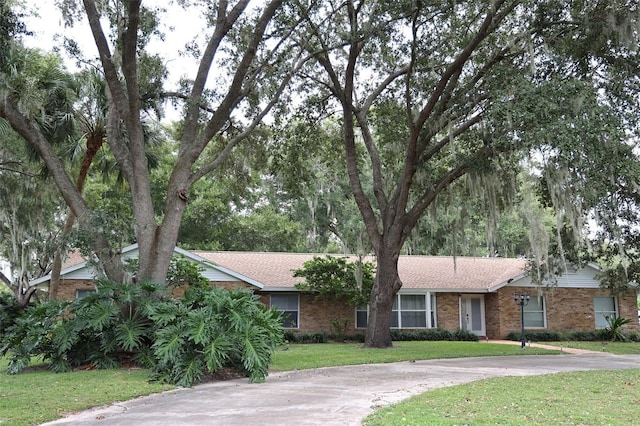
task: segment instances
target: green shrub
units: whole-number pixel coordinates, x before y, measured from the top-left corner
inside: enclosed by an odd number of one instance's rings
[[[272,352],[282,340],[282,321],[280,312],[267,309],[254,294],[246,291],[229,291],[218,288],[193,288],[186,290],[183,300],[170,299],[166,286],[149,282],[127,284],[99,281],[97,292],[72,302],[49,302],[30,307],[22,313],[0,339],[0,356],[8,354],[10,359],[8,373],[18,373],[26,367],[32,357],[40,356],[50,363],[51,371],[62,372],[83,364],[90,364],[98,368],[113,368],[132,360],[141,366],[153,369],[153,379],[184,386],[189,386],[221,367],[230,367],[254,381],[261,381],[266,377]]]
[[[137,285],[113,283],[107,280],[97,280],[98,291],[83,298],[68,302],[49,301],[29,308],[19,317],[14,328],[10,328],[2,340],[2,352],[10,353],[14,361],[9,367],[9,372],[17,373],[27,366],[31,357],[40,356],[50,363],[50,370],[57,372],[68,371],[80,365],[89,364],[99,368],[113,368],[119,366],[121,359],[135,358],[143,349],[151,344],[153,333],[153,325],[145,314],[149,304],[155,301],[163,287],[157,284],[143,283]]]
[[[566,340],[573,341],[595,341],[606,340],[603,330],[591,330],[589,331],[576,331],[570,332],[566,334]]]
[[[346,335],[344,340],[353,342],[364,343],[365,339],[365,333],[359,332],[361,333],[358,333]]]
[[[329,337],[326,333],[322,332],[308,333],[297,333],[289,330],[285,332],[284,337],[285,340],[291,343],[307,344],[322,343],[326,343],[329,341]]]
[[[621,317],[616,317],[612,315],[606,316],[608,326],[604,330],[604,334],[612,341],[626,341],[626,336],[623,332],[624,326],[632,322],[632,320],[627,318]]]
[[[22,310],[13,293],[0,291],[0,341],[2,336],[8,328],[15,324],[15,322]]]
[[[25,309],[20,310],[19,314],[14,320],[13,324],[8,327],[0,338],[0,357],[9,356],[8,374],[17,374],[29,365],[32,357],[41,357],[45,360],[56,360],[60,351],[53,339],[54,332],[61,322],[69,302],[58,302],[54,301],[29,306]]]
[[[342,341],[346,339],[347,334],[347,330],[349,329],[351,321],[348,318],[342,321],[335,319],[330,321],[332,334],[332,339],[336,341]]]
[[[461,329],[456,329],[453,334],[454,340],[459,341],[478,341],[479,337],[474,333],[470,331]]]
[[[268,309],[258,301],[258,296],[248,291],[240,290],[228,291],[220,288],[192,289],[186,291],[183,300],[170,300],[157,304],[152,311],[150,317],[157,326],[154,343],[152,348],[156,362],[154,369],[154,379],[185,386],[200,381],[207,372],[213,372],[222,367],[230,367],[249,377],[251,381],[263,381],[267,374],[272,352],[283,339],[282,318],[278,311]]]
[[[553,341],[559,341],[566,340],[565,336],[563,333],[555,331],[525,331],[525,336],[528,341],[536,342]],[[521,341],[521,332],[512,332],[507,335],[507,340]]]
[[[612,339],[611,331],[607,329],[598,329],[600,330],[577,331],[566,332],[550,331],[525,331],[525,336],[528,341],[536,342],[553,341],[595,341],[608,340]],[[506,340],[521,341],[521,332],[511,332],[506,336]],[[629,335],[623,334],[624,339],[629,338]]]
[[[431,330],[425,330],[424,336],[421,340],[444,341],[450,341],[454,340],[453,332],[447,329],[439,328]]]
[[[635,342],[640,342],[640,333],[637,332],[639,331],[633,330],[625,335],[628,341]]]
[[[475,334],[469,331],[458,329],[454,331],[439,328],[433,329],[409,330],[399,330],[395,329],[391,330],[392,341],[478,341],[479,337]],[[330,340],[359,342],[363,343],[365,339],[365,333],[329,335],[323,332],[309,333],[303,333],[287,330],[284,334],[284,339],[291,343],[307,344],[310,343],[325,343]]]
[[[392,340],[397,341],[474,341],[478,341],[478,336],[471,332],[459,329],[452,332],[450,330],[439,328],[434,329],[416,330],[391,330]]]

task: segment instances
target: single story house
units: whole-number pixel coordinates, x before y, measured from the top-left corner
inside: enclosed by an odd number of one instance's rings
[[[606,290],[601,289],[596,278],[598,267],[592,264],[577,270],[570,270],[558,277],[557,284],[553,288],[541,289],[532,282],[525,272],[525,259],[419,256],[400,256],[399,271],[403,286],[396,297],[391,327],[402,329],[446,328],[451,330],[462,328],[491,339],[504,338],[508,333],[521,330],[521,306],[514,301],[514,295],[529,293],[530,299],[524,310],[524,323],[526,330],[571,331],[587,331],[606,327],[606,316],[613,315],[633,319],[631,326],[639,330],[636,288],[630,286],[629,291],[622,295],[612,295]],[[201,264],[204,269],[202,273],[214,285],[229,288],[245,288],[255,292],[265,305],[275,307],[285,313],[285,327],[298,332],[332,331],[331,321],[349,324],[348,332],[364,331],[367,323],[368,306],[355,307],[333,301],[317,300],[314,294],[300,291],[294,286],[303,279],[293,277],[293,270],[302,268],[304,263],[319,254],[191,251],[176,248],[175,252]],[[61,298],[72,299],[95,290],[93,283],[95,273],[88,262],[76,256],[69,259],[62,270],[59,292]],[[124,259],[137,256],[137,244],[122,249]],[[51,277],[43,276],[30,284],[46,287]]]

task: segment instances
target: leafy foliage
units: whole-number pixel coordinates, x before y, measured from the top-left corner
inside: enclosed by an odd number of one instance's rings
[[[329,337],[326,333],[322,332],[308,333],[299,333],[287,330],[284,336],[286,342],[293,343],[309,344],[320,343],[326,343],[329,341]]]
[[[10,50],[16,39],[20,39],[22,35],[31,35],[22,21],[21,22],[22,15],[14,13],[11,9],[11,2],[7,0],[0,0],[0,71],[5,71],[11,64],[7,54]]]
[[[207,279],[203,277],[201,273],[204,269],[202,266],[188,259],[184,256],[173,256],[170,262],[166,278],[166,284],[174,287],[187,286],[195,288],[206,288],[209,284]]]
[[[266,377],[272,351],[283,338],[280,313],[274,310],[269,310],[259,303],[257,296],[245,290],[228,291],[218,288],[191,288],[185,292],[183,300],[167,300],[155,306],[150,317],[159,327],[156,334],[156,339],[152,347],[157,363],[154,369],[154,378],[181,385],[187,385],[199,381],[207,371],[213,372],[222,367],[231,367],[248,376],[253,381],[261,381]]]
[[[0,344],[0,356],[10,355],[8,370],[10,374],[18,373],[27,367],[32,357],[41,356],[46,360],[54,360],[58,352],[56,347],[58,342],[54,338],[53,333],[59,325],[68,302],[49,302],[37,305],[30,305],[25,309],[21,310],[20,314],[4,333],[1,337]]]
[[[360,259],[355,262],[347,262],[347,258],[328,256],[322,257],[316,256],[310,261],[305,262],[302,269],[294,270],[294,277],[304,277],[305,281],[296,285],[299,290],[317,292],[317,298],[334,298],[346,300],[355,306],[366,304],[369,299],[374,280],[375,267],[372,263],[364,262]]]
[[[10,264],[11,276],[2,278],[23,306],[27,304],[35,288],[29,288],[28,280],[47,274],[55,246],[62,244],[59,237],[61,202],[56,190],[50,183],[39,178],[38,173],[39,166],[27,158],[29,154],[20,138],[12,130],[2,135],[2,147],[0,147],[0,256]]]
[[[613,315],[606,316],[608,326],[604,330],[606,334],[610,337],[611,341],[623,341],[628,340],[623,332],[624,326],[632,322],[632,320],[627,318],[621,317],[617,317]]]
[[[396,341],[478,341],[479,337],[475,334],[467,330],[457,329],[452,331],[450,330],[439,328],[434,329],[420,330],[413,331],[403,330],[391,330],[392,339]]]
[[[440,328],[435,329],[413,330],[392,330],[391,333],[393,341],[470,341],[474,342],[479,340],[479,337],[475,334],[466,330],[459,329],[455,330],[451,330]],[[285,331],[285,338],[287,342],[304,344],[311,343],[326,343],[330,340],[345,341],[364,342],[365,337],[363,333],[352,334],[348,335],[335,335],[329,336],[325,333],[321,332],[315,333],[298,333],[290,331]]]
[[[86,364],[99,368],[115,368],[134,361],[141,366],[152,369],[155,380],[186,386],[199,382],[206,375],[224,367],[230,367],[254,381],[262,381],[267,374],[272,351],[283,337],[280,313],[263,306],[253,294],[247,291],[232,291],[201,286],[190,287],[182,300],[171,299],[167,286],[146,281],[140,284],[120,283],[103,280],[97,283],[98,291],[74,302],[48,302],[25,309],[0,338],[0,355],[10,355],[9,373],[20,373],[28,364],[32,357],[40,356],[50,363],[50,370],[57,372],[67,371]]]
[[[19,316],[21,308],[15,297],[9,292],[0,291],[0,340],[9,327],[15,323],[15,321]]]

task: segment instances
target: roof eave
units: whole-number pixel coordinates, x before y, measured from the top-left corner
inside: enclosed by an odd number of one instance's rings
[[[295,287],[283,286],[264,286],[264,287],[260,289],[264,292],[293,292],[302,293],[305,292]]]

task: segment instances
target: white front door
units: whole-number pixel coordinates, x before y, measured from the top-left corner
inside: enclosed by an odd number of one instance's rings
[[[485,312],[484,295],[469,294],[460,296],[460,327],[461,329],[470,331],[479,336],[486,336],[485,323]]]

